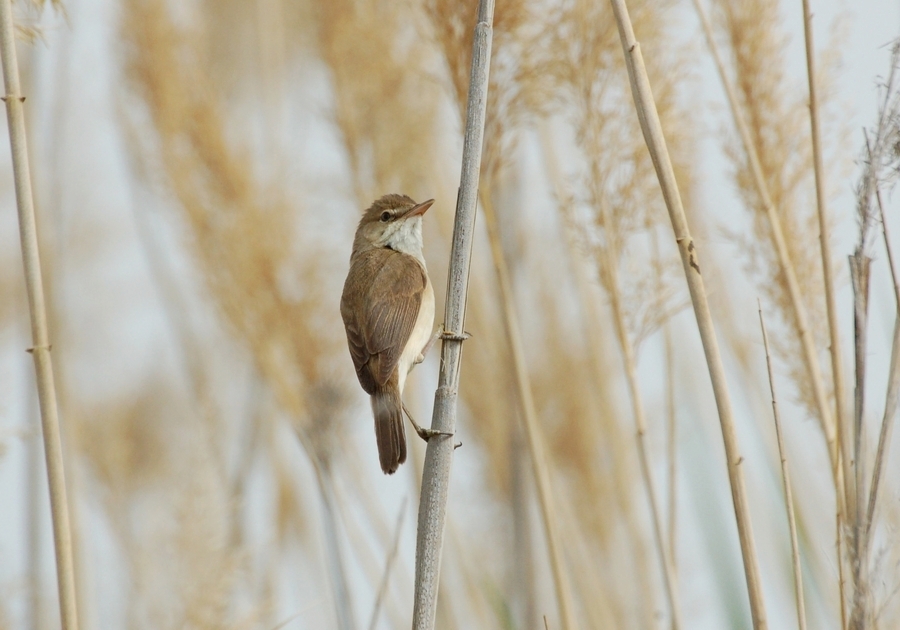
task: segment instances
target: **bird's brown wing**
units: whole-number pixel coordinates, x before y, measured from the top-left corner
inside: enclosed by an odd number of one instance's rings
[[[398,362],[416,321],[427,280],[423,266],[411,256],[388,249],[374,249],[356,257],[351,266],[341,303],[341,311],[347,333],[348,343],[360,383],[367,393],[373,394],[377,385],[384,385],[390,377]]]

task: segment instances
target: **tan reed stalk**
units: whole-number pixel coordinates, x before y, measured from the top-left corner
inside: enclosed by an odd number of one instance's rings
[[[868,588],[868,561],[870,536],[880,483],[894,418],[898,407],[898,395],[900,391],[900,285],[894,263],[878,180],[873,178],[874,191],[881,221],[889,269],[891,274],[897,311],[893,340],[884,413],[880,430],[867,501],[864,506],[862,500],[864,485],[861,451],[857,453],[857,521],[854,528],[855,556],[853,564],[855,584],[854,603],[850,620],[850,628],[863,628],[868,620],[871,604]],[[855,293],[856,289],[857,256],[851,256],[851,267]],[[857,340],[857,352],[865,352],[865,342]],[[860,254],[867,274],[870,261]],[[858,428],[857,442],[862,443],[862,431]],[[872,153],[867,138],[867,146],[870,163],[872,159]],[[857,401],[857,416],[861,415],[861,402]],[[861,428],[861,419],[856,417],[857,426]],[[867,300],[867,296],[860,296],[859,300]],[[859,391],[857,399],[863,395]],[[855,300],[855,312],[858,307]],[[865,280],[868,289],[867,276]]]
[[[819,115],[814,58],[812,19],[808,0],[802,0],[804,23],[805,46],[808,75],[810,120],[819,232],[819,238],[830,340],[830,353],[835,403],[836,435],[841,454],[845,484],[850,478],[849,437],[847,433],[847,412],[840,337],[835,302],[833,274],[826,203],[826,195],[824,189],[824,171],[820,136]],[[845,502],[849,502],[849,498],[845,489]]]
[[[598,337],[598,330],[592,323],[596,318],[591,297],[593,279],[588,277],[585,267],[579,259],[580,248],[571,226],[563,226],[565,242],[565,250],[568,255],[567,264],[574,278],[584,314],[582,318],[582,334],[590,349],[588,353],[591,371],[590,378],[592,382],[598,383],[605,377],[600,357],[602,344]],[[545,168],[551,183],[554,195],[560,203],[566,196],[564,190],[564,176],[561,172],[556,153],[553,146],[550,128],[546,121],[540,125],[539,134],[543,159],[542,163]]]
[[[670,323],[666,322],[663,333],[664,341],[666,380],[665,390],[666,402],[666,451],[668,510],[666,521],[666,543],[673,582],[675,586],[674,590],[678,592],[677,545],[677,475],[677,418],[675,398],[675,386],[673,346]],[[657,276],[661,292],[663,290],[661,276],[659,272],[662,268],[663,264],[659,256],[660,249],[658,231],[651,232],[653,252],[656,252],[654,265],[657,269]],[[670,628],[675,629],[675,619],[673,618]]]
[[[465,339],[464,328],[466,299],[474,236],[474,229],[483,143],[492,37],[494,0],[480,0],[473,41],[473,50],[467,103],[462,164],[448,276],[438,388],[436,392],[431,429],[455,435],[462,343]],[[429,441],[426,451],[417,529],[414,608],[412,625],[414,630],[430,630],[434,628],[437,605],[443,538],[448,496],[450,470],[454,448],[454,439],[442,436]]]
[[[767,623],[747,497],[742,467],[743,458],[739,451],[727,382],[701,273],[697,249],[690,235],[681,199],[640,48],[635,36],[624,0],[610,0],[616,19],[629,77],[634,102],[644,137],[656,171],[669,214],[691,297],[719,414],[735,513],[744,566],[754,630],[767,629]]]
[[[865,326],[870,258],[867,254],[868,235],[876,216],[871,207],[873,194],[876,199],[881,220],[898,312],[895,328],[884,415],[880,432],[868,501],[865,511],[865,521],[862,515],[862,491],[864,487],[862,452],[863,437],[862,408],[864,375],[857,374],[857,408],[855,444],[857,461],[857,519],[854,525],[854,547],[852,556],[855,593],[849,627],[855,629],[872,626],[877,616],[872,609],[872,600],[869,584],[868,565],[870,534],[886,449],[897,405],[900,353],[900,292],[884,215],[879,183],[887,158],[892,160],[894,145],[893,136],[900,103],[896,85],[897,69],[900,65],[900,42],[895,41],[892,47],[890,71],[887,80],[883,85],[884,97],[879,109],[874,141],[870,143],[868,132],[864,130],[867,159],[858,191],[858,212],[860,216],[860,232],[859,243],[854,255],[850,257],[854,294],[855,331],[857,335],[857,363],[865,366]]]
[[[42,605],[41,572],[43,552],[42,546],[43,523],[42,512],[44,497],[42,491],[41,457],[42,451],[40,437],[39,412],[36,399],[32,394],[30,378],[23,398],[27,402],[28,434],[25,478],[27,503],[25,511],[25,527],[28,574],[28,627],[40,630],[45,627],[46,616]]]
[[[318,463],[314,468],[317,478],[317,486],[320,492],[323,510],[322,515],[325,544],[326,560],[333,593],[337,627],[341,630],[354,630],[356,626],[354,612],[344,564],[342,546],[339,536],[339,522],[336,511],[334,485],[329,463]]]
[[[392,567],[398,553],[401,532],[407,504],[407,498],[403,498],[396,522],[394,534],[391,548],[386,559],[383,573],[376,596],[376,598],[368,627],[371,630],[375,630],[381,606],[387,592],[388,583]]]
[[[499,287],[506,334],[513,362],[513,369],[529,455],[536,481],[538,503],[545,533],[562,630],[573,630],[577,627],[572,616],[571,589],[563,562],[560,535],[557,520],[558,510],[554,508],[554,502],[547,455],[538,423],[536,409],[522,345],[522,334],[515,308],[511,285],[499,235],[496,218],[489,192],[484,191],[480,197],[489,239],[491,252]]]
[[[845,590],[845,583],[846,585],[843,546],[843,522],[840,512],[835,511],[835,544],[837,560],[839,596],[841,622],[840,629],[845,630],[847,627],[846,597]]]
[[[677,529],[677,482],[676,473],[677,441],[676,435],[677,429],[675,399],[674,364],[673,345],[671,335],[671,329],[667,325],[664,336],[666,363],[666,395],[667,417],[667,455],[668,477],[668,525],[667,540],[674,577],[677,583],[678,573],[676,533]]]
[[[850,488],[847,481],[851,476],[849,446],[847,436],[847,404],[844,389],[844,370],[841,358],[841,342],[834,296],[834,281],[831,263],[831,245],[829,239],[827,211],[825,207],[824,172],[819,124],[819,103],[816,91],[815,50],[813,44],[812,15],[809,9],[809,0],[803,0],[803,30],[806,52],[806,65],[809,88],[809,120],[813,154],[813,169],[816,185],[816,212],[819,222],[819,248],[822,255],[822,278],[825,285],[825,306],[828,319],[828,330],[830,338],[829,351],[831,358],[831,375],[834,391],[836,434],[844,479],[843,488],[845,509],[849,508],[852,498]],[[844,589],[842,518],[841,509],[838,504],[837,525],[837,551],[838,575],[841,606],[841,628],[846,627],[846,615]],[[838,486],[835,491],[839,496],[842,490]],[[708,41],[713,41],[707,36]]]
[[[815,398],[821,426],[826,440],[839,512],[845,514],[845,482],[831,409],[827,399],[812,337],[795,270],[789,254],[781,223],[764,178],[758,154],[751,139],[749,129],[737,99],[735,90],[727,74],[712,33],[708,18],[699,0],[692,0],[698,15],[727,97],[732,115],[747,156],[755,186],[767,216],[780,266],[784,274],[802,348],[806,367]]]
[[[394,541],[399,534],[383,513],[381,499],[371,486],[372,479],[367,478],[363,471],[357,447],[353,446],[349,452],[342,451],[340,471],[342,482],[336,479],[333,485],[336,499],[337,515],[345,530],[349,541],[348,554],[363,571],[365,580],[374,586],[384,581],[385,587],[379,612],[379,617],[387,617],[383,624],[389,627],[398,627],[406,624],[409,616],[408,607],[399,605],[390,595],[396,592],[409,592],[413,577],[404,564],[396,565],[396,557],[391,560],[390,579],[385,581],[385,558],[390,556]],[[370,539],[373,534],[377,540],[377,545],[373,546]],[[378,549],[383,549],[386,556],[378,557]],[[420,462],[413,460],[413,465],[420,471]],[[409,497],[404,497],[404,501],[409,504]],[[360,514],[366,515],[365,519],[360,518]]]
[[[571,560],[572,572],[579,577],[573,581],[574,592],[579,596],[584,612],[584,627],[597,628],[616,628],[628,625],[623,609],[628,606],[622,599],[618,599],[614,591],[601,581],[601,572],[595,571],[596,559],[596,550],[589,543],[590,534],[581,527],[571,502],[562,502],[559,506],[561,510],[560,524],[564,538],[568,541],[572,550]],[[611,579],[615,580],[618,576],[614,572]]]
[[[449,548],[457,552],[452,554],[455,572],[460,583],[457,587],[457,604],[465,604],[469,606],[470,612],[465,616],[473,628],[488,628],[496,617],[496,610],[493,605],[490,591],[485,588],[486,573],[484,565],[476,555],[471,552],[472,546],[470,541],[463,537],[455,520],[451,519],[447,522],[449,544]],[[459,628],[463,625],[455,620],[454,625],[437,624],[437,627]],[[460,615],[454,611],[449,611],[458,619]]]
[[[654,489],[649,462],[650,458],[646,441],[647,428],[643,402],[638,383],[637,370],[633,346],[628,337],[622,305],[618,281],[618,266],[610,248],[601,248],[604,254],[601,269],[608,279],[610,306],[624,366],[632,408],[642,481],[650,510],[655,544],[661,566],[666,594],[671,613],[671,625],[675,630],[681,626],[681,615],[670,548],[667,547],[663,532],[662,515]]]
[[[854,493],[851,562],[851,572],[854,590],[849,626],[853,630],[863,630],[869,606],[869,591],[867,583],[867,567],[863,557],[863,522],[865,487],[865,464],[863,460],[864,430],[865,426],[863,421],[864,407],[868,313],[871,259],[863,252],[861,244],[854,254],[849,257],[854,301],[855,376],[853,442],[855,492]]]
[[[881,425],[869,493],[866,514],[863,550],[863,558],[868,558],[868,546],[881,477],[885,463],[893,424],[900,401],[900,281],[895,264],[889,238],[880,191],[876,184],[876,198],[878,203],[887,258],[892,279],[897,313],[895,324],[884,413]]]
[[[575,236],[571,221],[566,220],[565,210],[567,195],[565,191],[564,176],[560,171],[549,128],[546,122],[540,126],[540,137],[544,166],[548,175],[563,218],[568,271],[573,274],[583,311],[581,331],[582,338],[588,347],[588,382],[604,383],[606,370],[601,357],[604,343],[600,338],[598,328],[592,323],[598,320],[599,315],[596,311],[596,302],[593,292],[601,288],[594,279],[588,277],[587,268],[579,259],[582,253],[581,244]],[[592,627],[604,627],[612,623],[608,609],[600,613],[598,609],[604,605],[590,595],[602,589],[595,573],[586,567],[590,564],[582,560],[591,556],[578,532],[572,530],[571,524],[577,517],[565,510],[566,506],[562,506],[564,510],[559,519],[563,540],[575,542],[576,548],[569,547],[577,563],[569,565],[570,573],[579,577],[573,583],[573,597],[578,598],[584,609],[587,620]],[[596,270],[598,266],[595,259],[591,264]]]
[[[0,0],[0,40],[7,111],[22,254],[32,330],[32,346],[29,350],[34,361],[50,494],[61,623],[64,630],[78,630],[75,573],[62,448],[42,277],[24,119],[24,97],[21,92],[16,52],[11,0]]]
[[[801,567],[795,515],[789,474],[775,393],[773,371],[767,333],[761,308],[758,304],[760,323],[764,345],[768,377],[772,401],[773,418],[781,466],[781,471],[790,536],[792,555],[792,565],[794,577],[794,588],[799,630],[806,630],[806,618]]]
[[[535,573],[535,556],[533,538],[533,525],[530,508],[531,484],[524,443],[523,429],[520,424],[513,422],[510,426],[510,496],[513,534],[512,539],[512,590],[518,626],[526,627],[538,618]]]

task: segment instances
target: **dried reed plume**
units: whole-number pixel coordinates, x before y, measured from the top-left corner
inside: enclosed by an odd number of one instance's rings
[[[344,145],[355,187],[355,200],[362,208],[387,191],[404,191],[416,198],[434,196],[434,191],[427,191],[427,184],[435,180],[437,142],[435,137],[439,88],[430,86],[430,72],[434,62],[429,46],[423,46],[411,23],[412,13],[402,4],[338,0],[318,5],[317,16],[319,49],[330,70],[334,100],[334,116]]]
[[[634,103],[668,209],[693,305],[718,408],[742,555],[753,623],[756,629],[767,628],[766,614],[762,597],[761,583],[741,463],[725,375],[700,271],[699,257],[694,243],[690,236],[678,188],[642,54],[624,0],[611,0],[629,75]]]
[[[755,0],[745,3],[716,2],[715,22],[729,43],[727,64],[732,73],[740,112],[733,112],[746,122],[750,145],[742,148],[736,141],[724,147],[734,166],[734,178],[745,204],[753,210],[753,237],[730,233],[745,253],[748,270],[760,277],[759,289],[775,307],[778,318],[792,334],[772,339],[776,351],[788,364],[801,401],[812,416],[818,417],[823,427],[834,472],[839,504],[844,502],[837,441],[833,410],[820,375],[821,350],[827,338],[822,274],[820,249],[817,245],[818,221],[809,193],[813,164],[809,134],[802,132],[806,126],[805,93],[791,93],[782,61],[786,44],[782,29],[777,0]]]
[[[567,219],[583,237],[582,247],[588,250],[596,262],[600,282],[608,298],[618,345],[623,359],[634,418],[642,480],[650,508],[651,522],[674,628],[681,624],[671,555],[663,536],[663,519],[653,487],[645,435],[647,430],[643,399],[637,382],[636,357],[640,342],[655,331],[679,307],[668,269],[675,269],[675,264],[647,264],[648,248],[640,245],[663,226],[662,200],[650,160],[633,114],[625,105],[630,99],[612,13],[607,6],[578,2],[564,3],[550,20],[550,35],[546,50],[567,62],[545,61],[559,93],[566,95],[559,109],[570,120],[586,166],[575,191],[559,201]],[[688,129],[687,117],[674,106],[679,76],[677,58],[667,52],[664,63],[650,66],[660,92],[658,111],[671,129]],[[650,7],[637,2],[642,37],[663,48],[671,38],[664,27],[670,6]],[[690,184],[689,147],[681,134],[671,144],[686,184]],[[629,259],[627,251],[638,252]]]
[[[827,202],[824,182],[826,177],[822,154],[820,123],[820,114],[813,36],[812,17],[808,0],[803,0],[802,5],[803,10],[805,51],[809,92],[809,107],[813,165],[815,181],[816,204],[826,310],[829,333],[829,350],[831,361],[833,390],[834,394],[836,431],[839,447],[841,451],[845,484],[848,483],[849,472],[847,430],[848,426],[846,419],[847,408],[842,359],[841,344],[835,304],[833,270]]]
[[[168,185],[174,191],[191,236],[191,242],[210,289],[228,323],[246,342],[259,370],[285,410],[310,430],[312,398],[328,389],[316,390],[328,380],[328,366],[321,357],[331,356],[339,340],[311,328],[321,309],[320,283],[308,282],[322,272],[315,264],[316,250],[310,245],[299,260],[292,239],[292,210],[283,199],[265,208],[257,200],[266,197],[252,174],[247,155],[233,149],[224,137],[226,116],[215,98],[213,88],[201,74],[195,40],[174,25],[161,3],[150,0],[135,0],[126,4],[123,22],[123,37],[128,45],[126,72],[134,90],[146,105],[157,138],[143,137],[145,144],[137,148],[150,155],[157,155]],[[295,284],[305,277],[303,292],[297,298]],[[295,279],[284,275],[288,267],[300,270]]]
[[[866,130],[862,174],[857,189],[857,219],[859,227],[859,237],[856,249],[850,259],[854,293],[854,315],[856,343],[856,374],[855,413],[852,436],[855,466],[854,517],[849,552],[853,583],[853,593],[849,628],[856,630],[872,626],[876,619],[871,585],[870,548],[871,532],[887,445],[897,407],[898,392],[900,384],[900,288],[884,215],[881,186],[893,187],[900,172],[900,153],[897,148],[900,131],[900,40],[893,44],[888,75],[880,87],[881,99],[876,123],[871,132]],[[867,333],[870,274],[876,223],[881,222],[888,262],[893,283],[898,316],[894,337],[885,407],[871,478],[866,477],[866,438],[863,408],[867,353]]]
[[[825,223],[820,154],[816,153],[811,170],[806,147],[795,145],[799,131],[794,117],[802,117],[800,105],[786,105],[783,69],[777,58],[786,43],[777,36],[776,3],[767,2],[739,7],[721,6],[719,17],[731,45],[737,90],[732,84],[700,0],[693,1],[726,93],[744,153],[732,149],[732,159],[737,168],[736,180],[747,205],[758,209],[754,224],[758,240],[742,239],[753,260],[768,232],[773,241],[768,264],[769,275],[763,289],[777,305],[783,321],[799,342],[791,356],[800,356],[803,360],[791,362],[793,379],[808,410],[817,416],[826,442],[835,494],[835,513],[841,617],[845,619],[843,530],[854,488],[851,482],[848,440],[843,424],[844,410],[834,412],[825,390],[815,336],[822,323],[821,317],[811,324],[808,305],[817,294],[818,279],[808,273],[817,271],[812,261],[815,250],[808,241],[813,217],[819,219],[821,262],[828,266],[828,235]],[[796,225],[804,215],[789,204],[797,202],[803,180],[810,170],[817,171],[817,213],[805,218],[803,225]],[[811,310],[815,316],[826,310],[832,323],[833,315],[829,299],[831,273],[823,273],[826,302],[824,310],[819,304]],[[811,94],[815,99],[815,78],[813,74],[810,25],[806,24],[809,83]],[[818,152],[817,115],[820,105],[816,100],[811,110],[814,144]],[[841,369],[833,368],[832,381],[837,383],[836,399],[842,401]],[[759,11],[771,21],[763,30],[757,17]],[[839,362],[839,346],[833,346],[831,356],[833,362]]]
[[[330,575],[335,579],[336,611],[346,628],[353,624],[344,613],[352,607],[344,582],[330,472],[338,432],[344,419],[345,383],[332,376],[332,364],[339,355],[339,331],[321,325],[330,315],[323,276],[328,270],[324,252],[299,232],[295,213],[283,191],[265,187],[258,181],[248,152],[235,149],[225,136],[229,116],[213,84],[203,72],[203,39],[194,32],[198,27],[177,26],[162,1],[136,0],[124,4],[121,36],[126,46],[125,72],[133,90],[146,109],[151,127],[134,133],[140,142],[133,149],[162,172],[162,186],[172,191],[208,290],[226,321],[252,355],[256,369],[282,409],[288,413],[314,467],[321,495],[330,555]],[[297,491],[286,475],[277,474],[275,495],[285,500]],[[278,509],[297,505],[293,501],[278,500]],[[295,522],[303,519],[296,510],[288,518]]]

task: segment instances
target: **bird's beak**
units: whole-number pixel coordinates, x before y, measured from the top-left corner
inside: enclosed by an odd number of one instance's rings
[[[430,199],[414,206],[404,213],[403,218],[409,218],[423,215],[433,204],[435,200],[434,199]]]

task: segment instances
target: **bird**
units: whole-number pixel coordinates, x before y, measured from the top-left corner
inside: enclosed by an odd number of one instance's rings
[[[409,371],[422,360],[438,335],[432,335],[435,309],[434,293],[423,255],[422,219],[435,200],[417,203],[406,194],[387,194],[376,200],[363,214],[355,234],[350,261],[350,267],[343,289],[340,308],[350,352],[361,387],[370,397],[381,469],[386,474],[393,474],[406,459],[407,449],[403,418],[402,394]],[[426,440],[438,432],[420,428],[407,413],[419,436]]]

